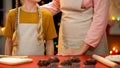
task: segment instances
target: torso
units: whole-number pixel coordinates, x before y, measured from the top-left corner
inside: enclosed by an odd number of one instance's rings
[[[59,44],[58,44],[59,46],[58,51],[59,53],[63,51],[68,48],[79,48],[80,46],[83,42],[86,36],[87,32],[89,29],[92,21],[93,15],[93,10],[94,12],[92,5],[94,3],[91,3],[93,1],[91,0],[86,1],[86,2],[89,2],[87,3],[91,2],[90,3],[89,5],[90,6],[84,6],[84,4],[85,4],[85,0],[77,0],[79,1],[69,0],[60,0],[60,6],[61,4],[60,8],[62,12],[62,16],[60,29],[59,38]],[[83,5],[83,1],[84,1],[84,3]],[[86,8],[83,8],[84,7]]]

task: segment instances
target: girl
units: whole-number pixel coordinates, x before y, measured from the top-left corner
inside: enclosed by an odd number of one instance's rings
[[[5,29],[4,34],[7,38],[6,41],[5,50],[5,54],[8,55],[44,55],[44,51],[46,50],[46,53],[48,55],[53,55],[54,53],[53,39],[57,36],[56,33],[55,29],[52,15],[46,10],[44,9],[39,8],[37,4],[37,3],[41,1],[39,0],[21,0],[22,4],[22,6],[21,7],[17,7],[18,1],[16,0],[16,9],[13,9],[9,11],[6,21]],[[44,48],[44,39],[46,44],[46,49]]]

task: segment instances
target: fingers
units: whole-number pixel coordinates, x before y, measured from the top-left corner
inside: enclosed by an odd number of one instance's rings
[[[78,53],[77,51],[76,53],[77,49],[74,49],[70,48],[66,50],[56,55],[68,56],[71,55],[78,55]]]

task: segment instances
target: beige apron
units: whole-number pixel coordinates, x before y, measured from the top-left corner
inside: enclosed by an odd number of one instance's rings
[[[18,23],[18,28],[19,42],[18,46],[17,55],[44,55],[44,44],[43,42],[40,46],[38,43],[37,36],[38,35],[37,28],[37,24],[24,24]],[[18,22],[20,19],[20,7],[18,10]]]
[[[62,15],[61,23],[60,27],[59,38],[58,49],[58,53],[60,53],[64,51],[65,49],[72,48],[79,48],[80,46],[83,42],[86,36],[86,34],[90,27],[92,21],[93,15],[93,7],[91,7],[87,9],[83,9],[81,8],[82,0],[76,0],[78,1],[72,0],[60,0]],[[98,53],[100,54],[101,53],[103,54],[108,52],[107,49],[108,51],[107,42],[105,38],[107,37],[104,37],[104,38],[101,42],[99,46],[93,51],[89,51],[85,54],[90,54],[94,53],[98,54]]]

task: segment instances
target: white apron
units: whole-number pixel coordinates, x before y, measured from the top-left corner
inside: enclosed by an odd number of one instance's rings
[[[79,48],[80,46],[83,42],[86,36],[86,34],[90,27],[92,21],[93,13],[93,7],[91,7],[87,9],[83,9],[81,8],[82,0],[76,0],[78,1],[72,0],[60,0],[61,8],[62,14],[63,12],[62,16],[60,28],[59,37],[58,49],[58,53],[60,53],[64,51],[65,49],[70,48]],[[100,53],[105,54],[103,53],[108,53],[107,40],[106,42],[105,36],[104,39],[100,42],[103,42],[93,51],[88,51],[86,54]],[[100,49],[102,50],[99,50]]]
[[[44,44],[43,42],[40,46],[38,43],[37,36],[38,35],[37,28],[37,24],[24,24],[18,23],[18,30],[19,40],[18,49],[16,53],[18,54],[16,55],[44,55]],[[20,7],[18,10],[18,20],[20,20]]]

